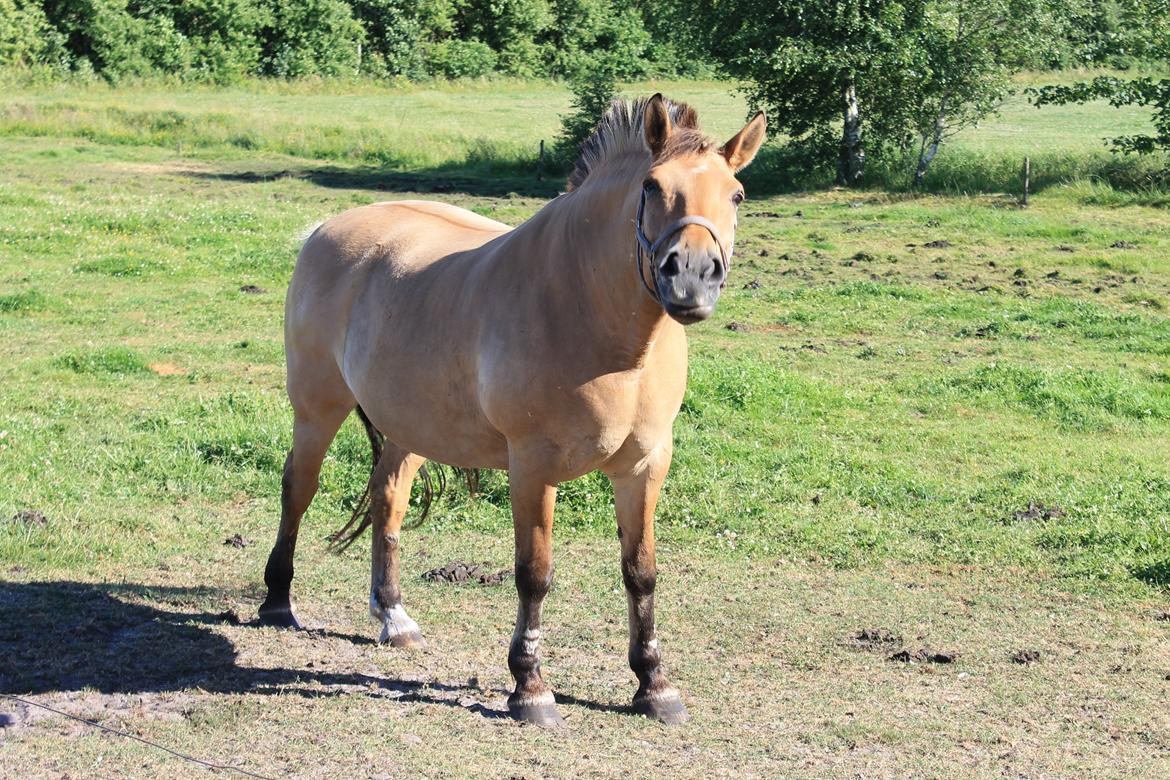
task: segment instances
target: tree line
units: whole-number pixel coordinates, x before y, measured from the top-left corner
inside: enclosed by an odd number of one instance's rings
[[[573,85],[575,113],[566,118],[561,153],[568,156],[622,81],[651,76],[714,76],[742,84],[752,106],[767,109],[772,130],[785,138],[785,150],[798,169],[835,170],[840,185],[859,185],[873,160],[905,166],[913,183],[921,183],[946,139],[990,114],[1009,92],[1015,72],[1087,66],[1129,67],[1170,61],[1170,0],[75,0],[73,0],[0,0],[0,64],[118,80],[161,74],[223,83],[254,76],[285,78],[355,76],[402,79],[475,78],[493,74],[566,79]],[[1036,105],[1101,99],[1148,106],[1154,111],[1155,134],[1116,139],[1115,149],[1141,153],[1157,152],[1170,146],[1170,79],[1104,77],[1082,84],[1033,90]]]
[[[0,0],[0,65],[46,66],[64,72],[92,73],[112,81],[157,74],[175,74],[189,79],[228,82],[250,76],[290,78],[362,75],[377,78],[474,78],[496,73],[522,77],[569,78],[601,56],[614,63],[621,78],[710,74],[709,63],[673,47],[648,3],[641,6],[602,0]]]

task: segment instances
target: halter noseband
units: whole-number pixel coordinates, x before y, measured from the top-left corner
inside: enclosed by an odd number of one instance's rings
[[[647,193],[643,190],[640,199],[635,221],[635,231],[637,242],[636,255],[639,278],[653,299],[658,303],[662,303],[658,290],[658,266],[656,260],[657,253],[667,241],[688,225],[698,225],[707,230],[720,250],[720,259],[723,281],[719,287],[725,287],[731,252],[731,247],[725,248],[716,225],[707,218],[697,215],[686,215],[669,224],[654,242],[650,242],[643,231],[642,222]],[[649,257],[655,285],[653,289],[647,281],[643,268],[643,254]]]

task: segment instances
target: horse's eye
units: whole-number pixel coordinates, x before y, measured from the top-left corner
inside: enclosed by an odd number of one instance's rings
[[[738,191],[732,195],[732,202],[737,206],[741,204],[744,200],[744,194],[742,191]]]
[[[650,178],[648,178],[643,181],[642,185],[643,191],[647,194],[653,194],[659,191],[659,186],[657,182]]]

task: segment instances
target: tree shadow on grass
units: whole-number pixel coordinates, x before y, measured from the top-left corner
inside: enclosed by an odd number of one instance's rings
[[[407,172],[395,171],[376,166],[356,166],[320,165],[277,169],[230,171],[185,171],[182,175],[193,178],[219,180],[240,183],[261,183],[287,179],[303,180],[327,188],[372,190],[386,192],[436,193],[445,194],[454,193],[485,197],[500,197],[510,195],[537,198],[551,198],[563,191],[566,177],[558,172],[552,172],[539,179],[533,174],[523,174],[512,171],[493,172],[472,166],[453,165],[429,170]]]
[[[476,685],[451,685],[432,680],[406,680],[356,673],[297,668],[264,668],[239,665],[236,646],[211,626],[240,623],[233,613],[189,611],[184,607],[215,600],[224,594],[213,588],[175,588],[52,581],[25,583],[0,583],[0,610],[5,626],[0,636],[0,692],[14,695],[92,692],[107,694],[141,694],[198,689],[211,693],[299,695],[308,698],[355,694],[382,697],[398,702],[420,702],[464,709],[487,718],[508,718],[506,710],[490,708],[467,697],[485,693]],[[290,634],[290,643],[304,636],[354,641],[352,636],[325,631]],[[599,703],[570,699],[588,708],[621,710]],[[180,606],[173,611],[140,602],[144,599]]]
[[[1170,559],[1159,561],[1131,568],[1131,573],[1133,577],[1149,585],[1162,588],[1170,588]]]
[[[553,168],[538,178],[532,168],[500,162],[453,164],[418,171],[398,171],[379,166],[365,165],[350,166],[325,164],[294,167],[271,167],[248,170],[188,170],[179,174],[190,178],[252,184],[291,179],[307,181],[325,188],[371,190],[385,192],[458,194],[482,197],[502,197],[510,195],[525,197],[551,199],[565,190],[567,173]],[[740,175],[753,197],[767,197],[826,188],[832,183],[794,172],[783,155],[765,150],[755,165]]]

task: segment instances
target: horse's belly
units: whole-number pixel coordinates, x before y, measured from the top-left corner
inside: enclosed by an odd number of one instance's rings
[[[379,409],[381,423],[370,416],[387,437],[400,447],[429,459],[450,465],[468,468],[508,468],[508,447],[506,439],[489,425],[482,416],[465,407],[463,412],[445,404],[425,403],[420,399],[400,398]]]

